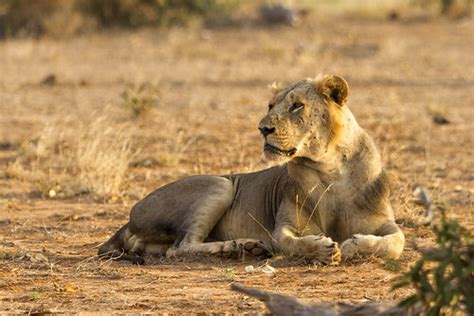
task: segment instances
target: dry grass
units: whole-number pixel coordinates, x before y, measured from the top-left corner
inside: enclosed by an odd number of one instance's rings
[[[44,196],[52,198],[65,198],[89,192],[101,197],[115,197],[123,195],[127,188],[127,172],[129,165],[140,151],[133,143],[132,132],[132,126],[128,122],[122,123],[116,121],[108,113],[107,107],[104,113],[98,113],[80,122],[74,121],[71,118],[48,123],[36,138],[24,142],[19,151],[18,159],[8,165],[7,176],[25,181],[36,183],[38,189]]]
[[[132,141],[131,134],[129,130],[130,126],[123,127],[112,124],[106,116],[98,117],[96,120],[90,123],[83,134],[79,137],[77,148],[77,166],[79,174],[79,178],[86,186],[90,191],[102,195],[116,195],[121,193],[126,180],[126,172],[129,165],[137,154],[137,150],[132,148]]]
[[[166,145],[165,150],[161,151],[157,156],[159,161],[162,165],[173,167],[178,165],[182,160],[190,146],[194,143],[196,138],[192,136],[188,135],[182,130],[178,130],[174,136]]]
[[[121,95],[123,102],[124,107],[135,117],[144,117],[150,114],[150,110],[158,105],[159,97],[159,91],[158,87],[144,83],[139,85],[131,85],[124,90]]]
[[[401,299],[411,293],[406,290],[389,292],[392,282],[400,274],[383,261],[371,258],[334,267],[324,267],[283,259],[270,262],[278,270],[275,277],[246,273],[246,265],[261,266],[261,262],[212,259],[174,261],[162,259],[140,268],[121,262],[96,261],[97,246],[127,221],[130,208],[138,199],[159,186],[192,174],[220,174],[252,171],[267,167],[261,160],[261,140],[257,128],[271,93],[265,87],[275,80],[288,82],[322,73],[337,73],[347,78],[351,88],[349,106],[359,122],[375,139],[392,180],[392,200],[396,217],[409,242],[415,232],[412,226],[424,212],[412,200],[413,187],[423,185],[431,195],[435,207],[443,207],[469,229],[474,229],[473,196],[473,111],[472,40],[474,25],[471,20],[430,19],[417,21],[337,18],[316,11],[296,28],[274,28],[254,27],[215,29],[192,28],[88,35],[67,40],[10,40],[1,42],[0,113],[0,310],[11,313],[52,311],[71,313],[76,312],[129,313],[152,312],[263,312],[262,304],[229,291],[229,283],[235,280],[248,286],[276,291],[310,301],[348,301]],[[141,118],[135,118],[123,103],[122,92],[136,83],[147,83],[159,87],[159,104]],[[402,272],[417,260],[417,255],[408,241],[399,264]],[[433,245],[433,234],[423,228],[418,231],[420,247]],[[434,125],[429,109],[437,110],[450,119],[450,124]],[[55,74],[55,82],[48,85],[38,83],[49,74]],[[98,193],[79,194],[80,190],[102,192],[97,200]],[[57,194],[50,199],[51,189]]]

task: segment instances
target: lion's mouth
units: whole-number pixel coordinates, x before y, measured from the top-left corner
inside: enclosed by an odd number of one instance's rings
[[[267,143],[265,143],[264,147],[264,151],[269,151],[275,154],[281,155],[289,157],[293,156],[296,153],[297,149],[295,148],[293,148],[289,150],[284,150],[276,147]]]

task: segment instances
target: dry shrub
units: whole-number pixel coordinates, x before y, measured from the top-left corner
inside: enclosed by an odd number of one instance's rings
[[[22,180],[36,180],[32,178],[34,175],[28,170],[25,167],[18,159],[14,162],[7,165],[6,172],[7,177]]]
[[[193,16],[203,16],[218,12],[222,12],[227,11],[229,7],[237,3],[232,0],[223,1],[207,0],[121,0],[115,1],[93,0],[84,0],[78,3],[80,10],[86,12],[97,18],[102,25],[108,26],[119,25],[131,27],[135,27],[145,25],[156,25],[185,24]]]
[[[45,126],[37,139],[36,144],[30,148],[34,156],[41,158],[46,158],[52,155],[57,155],[63,159],[67,158],[66,152],[74,146],[77,129],[70,128],[76,124],[76,118],[69,116],[65,117],[62,117],[58,120],[48,122]]]
[[[182,130],[178,130],[175,138],[171,138],[164,144],[165,148],[159,153],[158,158],[159,162],[163,165],[168,166],[174,166],[178,165],[189,148],[196,140],[196,137],[189,136]]]
[[[33,1],[27,0],[0,0],[0,37],[9,36],[38,36],[43,34],[47,34],[58,37],[71,35],[94,26],[94,20],[77,10],[77,5],[75,1],[50,0],[37,0]]]
[[[138,85],[130,85],[122,92],[121,96],[123,100],[123,104],[126,109],[135,117],[142,117],[149,113],[151,109],[157,106],[159,99],[159,90],[156,86],[147,84],[142,84]]]
[[[204,0],[33,0],[0,0],[0,37],[11,36],[37,36],[45,34],[56,36],[66,36],[94,29],[100,26],[105,27],[136,27],[153,25],[160,26],[174,24],[187,24],[193,17],[205,17],[211,15],[226,15],[237,2],[233,0],[224,1]]]
[[[35,1],[21,0],[0,0],[0,36],[29,34],[30,35],[38,35],[45,32],[43,21],[48,19],[51,13],[59,3],[60,0],[39,0]]]
[[[44,196],[59,197],[68,197],[83,193],[87,191],[81,183],[77,181],[76,177],[70,177],[70,173],[74,171],[74,160],[75,155],[71,154],[71,149],[74,145],[75,133],[76,129],[66,128],[75,122],[71,117],[65,117],[60,120],[48,122],[38,136],[24,142],[19,148],[17,158],[15,162],[8,165],[7,170],[7,176],[9,177],[32,182],[36,184],[37,188]]]
[[[64,198],[76,196],[88,192],[88,189],[75,177],[71,177],[71,174],[64,170],[54,170],[51,168],[41,168],[39,164],[35,162],[29,164],[25,163],[23,159],[17,159],[15,162],[11,163],[7,166],[6,173],[7,177],[31,182],[35,184],[37,189],[43,196],[47,196],[53,198]]]
[[[79,123],[71,118],[66,118],[47,124],[41,133],[39,137],[24,143],[20,149],[16,161],[7,167],[7,176],[35,183],[44,196],[60,198],[69,197],[89,192],[104,197],[114,197],[121,196],[126,186],[126,173],[128,166],[137,154],[136,146],[132,146],[131,127],[128,123],[118,123],[108,114],[106,109],[103,114],[99,114],[95,119],[88,119]]]
[[[124,184],[127,169],[136,154],[132,149],[132,140],[131,135],[127,127],[114,126],[106,116],[99,117],[88,126],[80,138],[77,148],[77,166],[79,173],[79,178],[87,187],[92,192],[102,195],[119,195]]]
[[[63,1],[59,7],[52,11],[48,19],[43,19],[41,23],[43,27],[43,33],[56,38],[69,36],[97,28],[97,22],[92,18],[79,12],[75,7],[73,1]]]

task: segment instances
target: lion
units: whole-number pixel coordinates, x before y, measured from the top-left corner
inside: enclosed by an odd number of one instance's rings
[[[202,254],[238,258],[244,255],[267,256],[278,253],[326,264],[337,264],[342,260],[348,260],[356,256],[373,255],[397,260],[404,247],[404,235],[395,222],[389,198],[389,183],[387,175],[382,166],[381,158],[371,137],[359,125],[346,104],[349,88],[345,79],[335,75],[327,75],[312,79],[301,80],[284,87],[273,85],[273,95],[269,103],[268,112],[257,126],[264,139],[263,153],[265,158],[276,163],[273,167],[256,172],[218,176],[202,175],[187,177],[159,188],[140,201],[132,208],[129,221],[98,249],[101,257],[123,259],[143,264],[145,255],[159,255],[171,258]]]

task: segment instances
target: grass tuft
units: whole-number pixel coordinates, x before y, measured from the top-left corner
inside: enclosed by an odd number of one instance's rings
[[[7,177],[35,183],[42,196],[50,198],[65,198],[87,193],[91,193],[103,197],[115,197],[122,196],[127,187],[127,170],[129,165],[139,152],[133,142],[131,131],[131,126],[127,123],[123,124],[117,123],[106,111],[93,119],[88,119],[80,123],[74,122],[67,119],[51,122],[44,128],[39,136],[23,144],[20,149],[16,160],[8,165],[6,171]]]
[[[119,195],[124,184],[127,168],[137,154],[132,149],[132,140],[130,132],[126,127],[118,128],[112,124],[106,116],[101,116],[92,122],[79,140],[77,151],[77,165],[80,181],[85,184],[90,191],[102,195]]]
[[[137,86],[133,85],[126,88],[121,95],[123,102],[124,107],[131,113],[133,117],[143,117],[150,112],[151,109],[157,106],[159,99],[159,89],[155,86],[150,85],[146,84],[141,84]]]

